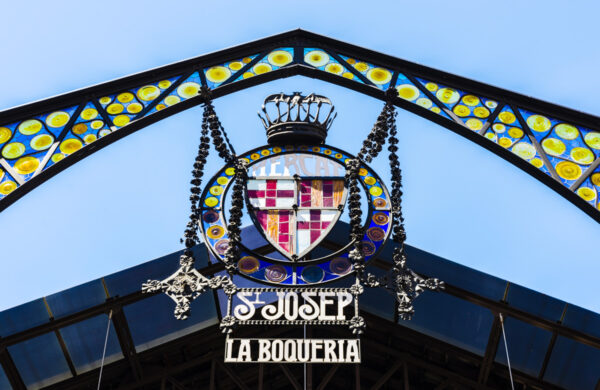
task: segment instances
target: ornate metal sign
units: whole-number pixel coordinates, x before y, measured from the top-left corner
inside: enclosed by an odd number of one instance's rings
[[[359,311],[358,299],[365,287],[384,287],[396,295],[400,316],[409,318],[413,311],[412,300],[424,289],[439,289],[443,284],[436,279],[424,279],[407,268],[403,247],[405,236],[400,206],[400,172],[396,155],[395,114],[388,103],[357,157],[323,143],[334,116],[330,99],[312,94],[308,96],[279,94],[267,97],[261,118],[267,131],[269,145],[236,156],[208,99],[208,91],[203,90],[207,100],[200,149],[196,159],[192,192],[192,215],[185,234],[186,251],[181,260],[181,269],[163,281],[149,281],[142,286],[144,292],[165,291],[176,303],[175,316],[180,319],[187,318],[192,300],[209,288],[222,288],[228,298],[227,311],[220,322],[226,337],[225,362],[321,362],[360,363],[360,336],[366,325]],[[355,338],[335,340],[317,339],[294,339],[282,340],[229,338],[235,327],[247,325],[322,325],[347,326]],[[191,247],[199,241],[196,231],[198,227],[212,255],[224,263],[229,276],[205,277],[194,268]],[[377,255],[391,234],[400,245],[394,252],[394,266],[388,275],[380,279],[366,271],[365,266]],[[242,242],[239,227],[244,206],[257,229],[273,249],[270,255],[259,253]],[[326,249],[319,246],[338,221],[345,208],[349,209],[351,232],[347,245],[336,249]],[[378,154],[389,136],[393,184],[391,193],[367,163]],[[227,163],[209,182],[200,195],[200,179],[208,151],[209,129],[216,149]],[[350,277],[355,279],[348,287],[320,287],[325,284]],[[252,283],[233,284],[233,275],[239,275],[266,287],[250,287]],[[361,186],[368,202],[361,205]]]

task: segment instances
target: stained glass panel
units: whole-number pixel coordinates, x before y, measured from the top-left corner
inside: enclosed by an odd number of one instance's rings
[[[392,79],[392,71],[386,68],[377,66],[369,62],[342,55],[339,56],[345,61],[347,65],[352,67],[363,75],[376,86],[380,89],[385,90],[389,87]]]
[[[341,64],[332,56],[322,49],[312,48],[304,48],[303,57],[305,63],[320,70],[362,83],[364,82],[348,70],[345,66]]]
[[[166,108],[177,104],[188,99],[198,95],[201,87],[201,81],[198,72],[194,72],[181,83],[148,112],[149,115]]]
[[[270,72],[276,70],[293,62],[294,55],[293,48],[288,47],[284,47],[273,50],[254,65],[237,78],[235,81],[245,79]]]
[[[235,74],[256,58],[258,54],[253,55],[230,61],[204,69],[204,72],[208,87],[213,88],[217,87],[229,79]]]

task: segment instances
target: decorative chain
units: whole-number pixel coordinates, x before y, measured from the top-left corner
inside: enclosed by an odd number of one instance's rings
[[[360,195],[358,188],[358,173],[361,159],[370,162],[377,156],[388,138],[389,142],[388,146],[392,185],[391,197],[392,239],[397,245],[394,249],[392,258],[394,265],[388,274],[380,278],[370,273],[364,274],[364,255],[361,254],[359,241],[354,241],[354,250],[349,254],[354,263],[358,279],[368,287],[382,287],[392,291],[397,297],[399,318],[409,321],[414,313],[413,300],[425,290],[438,290],[443,289],[445,283],[435,278],[425,279],[411,270],[406,263],[407,258],[404,245],[406,238],[401,202],[402,198],[402,174],[397,154],[398,146],[396,119],[397,114],[392,103],[397,96],[397,91],[391,87],[386,93],[387,101],[372,130],[365,141],[357,159],[351,161],[348,167],[347,179],[349,184],[350,198],[349,204],[351,224],[351,240],[360,240],[363,235],[361,224]],[[357,197],[352,198],[353,193],[357,193]]]

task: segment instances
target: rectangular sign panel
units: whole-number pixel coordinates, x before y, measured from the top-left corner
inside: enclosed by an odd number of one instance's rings
[[[360,363],[360,339],[258,339],[236,338],[227,338],[225,348],[225,363],[232,363],[356,363]]]

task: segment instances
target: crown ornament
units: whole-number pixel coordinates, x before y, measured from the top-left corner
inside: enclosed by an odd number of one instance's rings
[[[321,144],[325,141],[329,127],[337,115],[330,100],[326,97],[314,94],[304,96],[299,92],[294,92],[291,96],[283,93],[270,95],[264,101],[262,108],[263,115],[258,114],[266,130],[269,144]]]

